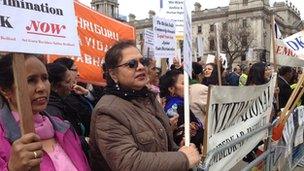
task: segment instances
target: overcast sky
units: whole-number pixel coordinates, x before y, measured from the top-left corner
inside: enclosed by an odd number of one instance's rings
[[[135,14],[136,18],[137,19],[141,19],[148,18],[148,11],[150,10],[154,10],[157,14],[159,10],[159,0],[118,0],[119,4],[119,13],[122,15],[128,16],[130,12],[131,13]],[[211,8],[215,8],[219,6],[226,6],[229,4],[229,0],[189,0],[193,3],[198,2],[202,5],[202,9]],[[304,1],[302,0],[289,0],[287,1],[291,2],[300,10],[301,14],[301,18],[304,19]],[[91,0],[80,0],[80,1],[89,6],[90,6],[90,4]],[[270,1],[270,5],[272,6],[274,2],[286,1],[284,0],[268,0]],[[195,8],[192,4],[191,9]]]

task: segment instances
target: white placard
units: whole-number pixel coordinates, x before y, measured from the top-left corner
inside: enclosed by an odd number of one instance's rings
[[[301,126],[300,128],[299,126],[296,132],[294,143],[294,145],[295,147],[303,143],[304,141],[303,137],[304,139],[304,126]]]
[[[206,62],[206,64],[210,63],[214,63],[215,61],[215,56],[214,55],[208,54]]]
[[[161,0],[161,3],[160,16],[164,18],[169,18],[174,20],[176,25],[176,34],[177,36],[182,38],[183,37],[184,23],[183,18],[184,20],[184,10],[183,8],[184,0]]]
[[[300,58],[294,51],[285,44],[284,43],[282,40],[278,39],[276,39],[275,54],[277,56],[275,56],[277,60],[276,60],[278,65],[288,66],[295,67],[300,67],[304,66],[304,58]]]
[[[171,58],[175,57],[176,46],[175,27],[175,22],[172,20],[156,17],[153,18],[154,39],[154,54],[155,58]]]
[[[288,37],[284,39],[283,40],[286,45],[294,51],[297,55],[302,56],[304,55],[304,31],[303,31],[296,33],[291,36]]]
[[[297,108],[298,112],[298,125],[300,126],[304,125],[304,106],[300,106]]]
[[[228,63],[227,59],[226,54],[220,53],[219,56],[220,57],[223,68],[226,69],[228,68]]]
[[[51,54],[75,56],[80,56],[80,52],[76,26],[76,21],[73,0],[58,1],[50,0],[0,0],[0,51],[28,53]]]
[[[144,45],[143,52],[142,52],[144,56],[144,57],[153,58],[154,58],[154,32],[148,29],[145,29],[144,32]]]
[[[207,152],[220,147],[267,124],[269,121],[272,109],[273,96],[275,84],[276,75],[274,75],[268,84],[257,86],[245,86],[241,87],[227,86],[210,86],[210,94],[207,121],[207,126],[206,143]],[[263,139],[267,137],[267,129],[252,136],[248,139],[233,146],[214,156],[211,162],[210,170],[229,170],[245,156]],[[255,92],[253,93],[247,93],[249,92]]]
[[[184,61],[183,62],[184,66],[184,70],[187,72],[189,77],[192,78],[192,31],[191,20],[188,14],[187,10],[186,3],[184,3],[184,33],[183,50],[183,57]]]

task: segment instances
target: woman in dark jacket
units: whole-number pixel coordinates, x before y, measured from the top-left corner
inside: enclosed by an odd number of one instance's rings
[[[210,63],[206,64],[206,65],[204,69],[204,73],[203,71],[204,76],[202,80],[202,84],[207,86],[212,85],[217,85],[219,84],[218,77],[218,73],[217,66],[213,63]]]
[[[73,89],[75,78],[72,72],[68,70],[65,66],[58,63],[52,63],[47,65],[47,70],[49,75],[49,79],[51,84],[51,91],[48,104],[46,110],[50,115],[56,116],[62,119],[69,121],[75,130],[79,137],[81,141],[82,147],[88,158],[89,158],[89,148],[88,144],[85,139],[86,135],[86,130],[81,117],[76,107],[72,104],[65,100],[70,94]]]
[[[104,76],[107,82],[107,85],[104,91],[105,95],[100,100],[94,109],[91,123],[90,140],[90,144],[92,155],[92,170],[145,170],[149,171],[162,170],[188,170],[198,163],[200,159],[199,153],[193,144],[189,147],[182,147],[179,149],[173,141],[171,126],[169,124],[169,120],[164,113],[162,108],[156,99],[154,94],[149,91],[146,86],[148,82],[147,67],[150,61],[143,58],[133,41],[123,41],[117,43],[108,50],[105,57],[105,62],[103,66]]]

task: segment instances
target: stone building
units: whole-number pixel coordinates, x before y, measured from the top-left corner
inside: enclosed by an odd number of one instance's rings
[[[118,0],[92,0],[91,3],[92,8],[97,11],[113,18],[118,19],[119,17],[119,7]]]
[[[193,57],[205,60],[208,54],[215,54],[216,50],[215,35],[215,24],[219,22],[219,27],[220,33],[230,28],[241,28],[249,31],[252,41],[250,41],[249,47],[253,52],[249,60],[245,53],[234,62],[239,63],[253,62],[263,60],[269,62],[269,58],[271,31],[270,23],[272,14],[274,14],[275,19],[282,33],[283,37],[290,35],[304,29],[304,23],[301,19],[299,10],[297,10],[295,6],[288,2],[275,2],[272,8],[269,6],[269,0],[230,0],[229,6],[210,9],[203,9],[199,3],[194,4],[195,8],[192,12],[193,52]],[[156,13],[153,11],[149,11],[149,18],[141,20],[137,20],[133,14],[129,14],[129,23],[136,28],[136,38],[138,43],[140,44],[143,38],[143,33],[145,28],[152,28],[152,18]],[[203,39],[203,56],[198,55],[197,44],[197,39],[198,37]],[[241,39],[245,45],[250,37],[245,37]],[[225,45],[225,41],[220,38],[220,47]],[[221,50],[222,54],[226,51]]]

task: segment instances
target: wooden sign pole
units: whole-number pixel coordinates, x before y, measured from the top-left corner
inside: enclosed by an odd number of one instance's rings
[[[272,46],[271,48],[273,57],[274,71],[278,73],[277,61],[276,57],[276,53],[275,49],[276,47],[275,28],[275,24],[274,26],[275,21],[274,14],[272,14],[271,17],[271,24],[270,22],[271,32],[272,30],[271,35]],[[275,94],[276,103],[276,107],[278,111],[279,109],[279,99],[278,94]],[[278,87],[278,83],[276,80],[276,87]]]
[[[28,90],[26,79],[26,72],[24,64],[25,63],[25,59],[23,54],[14,54],[13,57],[13,65],[14,77],[14,81],[16,88],[16,92],[17,98],[16,96],[17,101],[18,111],[20,115],[21,130],[22,134],[23,135],[28,133],[35,132],[34,127],[32,109],[29,97],[27,94]]]
[[[203,146],[203,158],[205,158],[207,156],[208,150],[207,151],[208,147],[208,118],[209,120],[208,116],[209,110],[210,100],[211,90],[211,86],[208,87],[207,103],[207,109],[204,125],[204,129],[205,127],[204,131]]]
[[[217,65],[216,63],[218,72],[218,78],[219,86],[222,86],[221,66],[222,65],[220,59],[220,47],[219,42],[220,44],[219,39],[220,41],[219,36],[220,36],[219,33],[219,27],[217,22],[215,25],[216,37],[216,41],[217,49],[216,53]]]
[[[17,106],[20,119],[20,126],[22,135],[29,133],[35,132],[33,117],[32,108],[29,96],[28,95],[28,90],[26,78],[25,59],[24,55],[22,54],[14,54],[13,57],[13,66],[14,80],[16,91]],[[31,170],[36,171],[40,170],[38,165],[37,167],[31,169]]]

